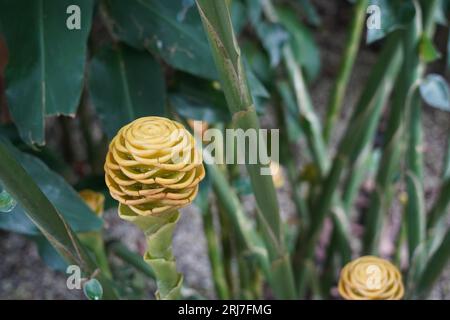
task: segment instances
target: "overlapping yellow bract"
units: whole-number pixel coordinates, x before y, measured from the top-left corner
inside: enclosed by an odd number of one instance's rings
[[[350,262],[341,270],[341,273],[338,288],[340,294],[344,299],[351,300],[401,300],[404,294],[404,288],[400,271],[393,264],[386,260],[372,256],[364,256]]]
[[[178,209],[190,203],[195,197],[198,191],[198,184],[204,178],[205,172],[202,162],[202,154],[196,149],[194,137],[179,123],[162,117],[142,117],[123,127],[111,142],[105,163],[105,178],[112,197],[122,204],[127,206],[138,215],[160,214]]]
[[[89,189],[85,189],[78,192],[81,197],[94,213],[95,213],[99,216],[103,216],[105,198],[103,194]]]

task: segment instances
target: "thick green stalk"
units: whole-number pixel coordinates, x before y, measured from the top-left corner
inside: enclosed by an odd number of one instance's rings
[[[373,137],[383,107],[391,91],[394,80],[397,74],[398,68],[402,57],[400,47],[398,43],[398,34],[394,33],[389,39],[369,78],[366,88],[361,97],[356,107],[351,123],[346,132],[339,146],[338,151],[334,159],[331,170],[322,183],[323,187],[314,206],[314,219],[308,234],[307,242],[304,246],[302,251],[297,254],[295,263],[298,265],[311,258],[325,218],[329,214],[335,193],[339,184],[342,172],[347,165],[354,162],[367,144]],[[305,281],[304,277],[300,273],[299,280],[299,286],[301,289]]]
[[[327,111],[326,122],[324,129],[324,139],[328,142],[333,131],[334,126],[342,108],[342,103],[350,77],[351,71],[355,62],[363,29],[364,29],[365,23],[366,12],[369,1],[367,0],[358,0],[355,5],[350,26],[349,33],[339,69],[336,81],[333,87],[330,100]]]
[[[203,228],[207,243],[209,259],[210,261],[213,279],[217,297],[222,300],[226,299],[230,299],[230,294],[225,274],[224,266],[219,243],[215,230],[213,222],[213,216],[209,205],[203,210]]]
[[[22,207],[27,215],[63,258],[70,264],[78,265],[89,276],[99,269],[80,243],[79,239],[52,204],[29,175],[10,153],[7,147],[0,141],[0,181],[3,186],[8,192]],[[104,298],[109,299],[117,299],[118,297],[106,275],[100,272],[96,278],[101,282],[104,292]]]
[[[122,260],[126,263],[133,267],[138,271],[142,273],[147,277],[153,280],[156,280],[156,276],[153,270],[150,265],[145,262],[140,255],[134,252],[127,248],[124,244],[116,240],[114,240],[106,244],[106,249]],[[195,300],[203,300],[206,299],[191,288],[187,288],[183,286],[181,290],[182,299]]]
[[[176,267],[175,259],[172,252],[172,238],[175,227],[180,215],[178,211],[174,211],[170,213],[159,215],[140,216],[133,212],[129,207],[119,204],[119,216],[125,220],[131,222],[140,228],[145,234],[147,242],[147,250],[143,258],[146,263],[149,264],[155,273],[158,289],[155,295],[158,300],[173,300],[179,298],[183,281],[183,275],[177,272]]]
[[[209,164],[211,155],[204,149],[204,156],[207,172],[212,181],[214,189],[219,201],[219,204],[228,215],[233,226],[239,245],[248,252],[248,255],[254,257],[267,277],[277,297],[291,298],[295,296],[294,282],[289,283],[285,277],[290,274],[286,272],[286,261],[281,262],[272,260],[269,263],[267,251],[262,242],[252,223],[245,214],[237,196],[229,184],[226,178],[217,165]]]
[[[408,145],[406,157],[407,169],[406,179],[408,198],[406,206],[406,228],[407,232],[409,256],[410,260],[413,258],[415,251],[420,244],[425,242],[426,234],[426,218],[425,203],[423,187],[423,143],[421,121],[421,110],[422,106],[417,89],[413,96],[413,100],[410,107],[409,128],[408,132],[409,134]]]
[[[233,123],[236,127],[245,130],[249,129],[256,130],[258,150],[260,154],[267,154],[265,138],[259,136],[259,122],[249,89],[241,57],[240,50],[233,29],[229,9],[224,0],[197,0],[197,6],[212,49],[213,55],[227,102],[228,107],[233,116]],[[260,213],[258,216],[263,224],[263,230],[268,234],[265,238],[268,242],[270,261],[283,269],[282,273],[277,274],[275,283],[284,289],[274,288],[276,295],[281,298],[294,298],[295,294],[285,288],[292,286],[293,276],[290,266],[290,261],[286,250],[282,233],[281,222],[276,194],[271,175],[261,175],[262,168],[268,170],[268,165],[263,165],[258,158],[257,164],[246,164]]]

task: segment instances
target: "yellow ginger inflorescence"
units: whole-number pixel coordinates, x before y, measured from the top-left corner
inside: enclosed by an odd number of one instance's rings
[[[389,261],[373,256],[364,256],[350,262],[342,269],[338,286],[339,293],[345,300],[401,300],[404,294],[404,288],[400,271]]]
[[[198,191],[198,184],[204,178],[205,172],[202,162],[202,154],[196,149],[194,137],[179,123],[162,117],[142,117],[123,127],[110,144],[105,164],[105,178],[112,197],[139,215],[144,216],[159,214],[174,211],[191,203]]]

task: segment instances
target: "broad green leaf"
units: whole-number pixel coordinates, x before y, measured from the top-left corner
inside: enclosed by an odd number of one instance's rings
[[[89,78],[88,85],[91,98],[109,138],[113,138],[119,129],[126,124],[140,117],[155,115],[164,115],[165,105],[165,83],[162,69],[158,62],[147,52],[137,50],[126,46],[108,47],[104,48],[94,56],[89,68]]]
[[[448,85],[445,79],[441,76],[437,74],[429,74],[420,85],[420,92],[422,97],[427,104],[433,107],[446,111],[450,111],[450,95]]]
[[[441,57],[441,55],[434,45],[431,39],[425,35],[423,35],[420,40],[419,45],[419,55],[422,61],[426,63],[428,63],[432,62]]]
[[[169,97],[171,105],[180,115],[187,119],[199,120],[209,122],[207,123],[222,122],[227,122],[232,118],[227,107],[223,91],[220,90],[220,84],[217,82],[202,79],[187,75],[179,75],[179,83]]]
[[[25,169],[34,180],[42,191],[65,219],[75,232],[85,231],[98,230],[102,227],[102,222],[89,208],[68,183],[62,178],[47,167],[42,161],[31,155],[21,152],[1,138],[0,142],[4,143],[15,158]],[[29,219],[26,215],[20,203],[8,214],[4,214],[0,215],[0,229],[7,230],[30,235],[36,235],[40,234],[39,230]]]
[[[195,6],[183,6],[183,1],[175,0],[130,0],[126,1],[120,0],[105,0],[106,10],[113,23],[115,33],[121,40],[138,49],[147,49],[157,54],[169,64],[175,68],[200,76],[212,79],[218,78],[209,47],[197,10]]]
[[[370,6],[374,6],[380,10],[370,11],[369,14],[368,19],[370,26],[367,31],[366,42],[369,44],[381,39],[391,32],[404,26],[412,20],[415,15],[415,10],[413,1],[393,0],[370,0]],[[378,19],[377,14],[380,14],[380,28],[377,28],[378,26],[370,24],[370,21],[375,21],[371,19]]]
[[[319,49],[311,33],[299,20],[295,12],[285,8],[279,8],[277,11],[280,21],[289,33],[289,40],[294,54],[297,61],[305,71],[307,79],[311,81],[316,78],[320,70],[320,54]]]
[[[285,43],[289,40],[289,36],[284,27],[280,24],[268,23],[261,21],[254,25],[254,26],[264,48],[268,52],[270,59],[270,64],[272,68],[275,68],[279,63],[281,59],[281,50]]]
[[[49,115],[73,115],[76,111],[83,86],[83,81],[87,39],[90,31],[93,7],[94,2],[90,0],[79,0],[75,3],[80,9],[80,29],[69,30],[65,22],[70,18],[71,14],[66,13],[67,8],[75,2],[70,0],[2,0],[0,4],[0,22],[6,41],[9,53],[9,62],[5,71],[6,93],[9,108],[23,140],[28,144],[45,144],[44,125],[45,117]]]

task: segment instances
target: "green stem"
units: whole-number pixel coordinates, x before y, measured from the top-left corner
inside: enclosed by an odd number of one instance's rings
[[[138,271],[142,273],[147,277],[153,280],[156,280],[156,276],[153,270],[150,265],[145,262],[140,255],[128,249],[124,244],[116,240],[114,240],[106,244],[106,249],[111,252],[119,258],[136,269]],[[187,288],[183,286],[181,289],[182,299],[195,300],[204,300],[206,299],[191,288]]]
[[[155,274],[157,282],[158,290],[155,295],[158,300],[174,300],[179,298],[183,281],[183,275],[177,272],[176,267],[175,259],[172,252],[172,238],[175,227],[180,215],[178,211],[174,211],[170,213],[159,215],[140,216],[135,213],[128,207],[121,204],[119,206],[119,216],[123,219],[133,223],[141,229],[145,234],[147,242],[147,250],[144,256],[144,261],[151,266]]]
[[[363,29],[364,29],[366,12],[369,1],[367,0],[358,0],[355,5],[350,26],[349,33],[345,48],[343,54],[336,81],[332,90],[331,97],[327,111],[326,122],[324,130],[324,139],[328,142],[333,131],[334,126],[342,108],[342,103],[350,77],[351,71],[355,62]]]
[[[141,256],[129,250],[125,245],[118,241],[114,241],[107,244],[107,250],[111,250],[115,255],[124,261],[131,265],[146,276],[151,279],[155,279],[156,277],[154,272],[152,268],[143,260]]]
[[[396,32],[389,39],[378,61],[374,67],[365,90],[362,95],[354,113],[351,126],[349,126],[339,146],[337,154],[334,159],[331,170],[324,179],[322,185],[323,187],[314,205],[314,217],[308,235],[306,243],[296,254],[296,258],[294,262],[300,271],[298,282],[299,288],[303,288],[306,279],[302,273],[301,264],[313,257],[314,249],[322,228],[322,225],[326,217],[330,212],[331,207],[343,170],[350,163],[354,163],[364,148],[373,138],[381,111],[392,88],[393,80],[397,73],[399,64],[401,60],[401,53]]]
[[[224,267],[225,277],[230,293],[230,298],[235,298],[238,293],[238,286],[236,277],[233,270],[233,262],[234,244],[231,238],[232,228],[229,220],[230,218],[225,210],[224,210],[222,205],[219,205],[218,211],[219,215],[219,219],[221,230],[220,238],[223,251],[223,261]]]
[[[213,55],[227,102],[228,107],[233,116],[233,123],[236,127],[245,130],[250,129],[256,131],[258,149],[259,154],[267,154],[267,147],[265,139],[259,135],[260,125],[249,89],[241,57],[240,50],[233,29],[229,9],[224,0],[197,0],[197,6],[206,32],[209,40]],[[258,158],[257,164],[247,164],[246,167],[249,174],[258,207],[261,213],[257,216],[261,221],[267,244],[270,259],[276,270],[284,270],[280,272],[275,272],[276,281],[273,281],[275,294],[281,298],[295,298],[295,291],[288,288],[293,288],[293,275],[290,266],[290,260],[284,242],[284,238],[282,234],[281,222],[276,194],[271,175],[261,175],[262,169],[269,170],[268,164],[263,165]]]
[[[104,242],[102,237],[102,233],[97,231],[93,231],[91,232],[79,233],[78,236],[82,244],[92,252],[95,258],[96,262],[100,269],[107,277],[112,278],[112,274],[109,266],[109,262],[105,251]]]
[[[212,274],[217,296],[220,300],[226,299],[230,299],[230,294],[227,282],[226,280],[224,266],[219,243],[216,234],[213,222],[213,217],[210,206],[207,206],[203,212],[203,228],[207,243],[209,259],[211,264]]]

